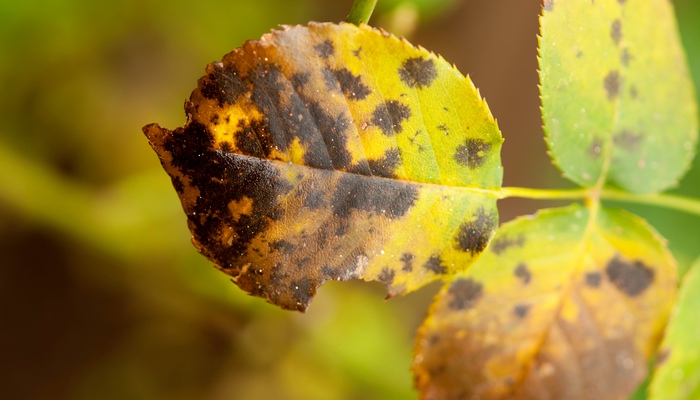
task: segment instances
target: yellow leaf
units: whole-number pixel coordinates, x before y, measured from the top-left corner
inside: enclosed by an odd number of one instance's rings
[[[500,147],[503,139],[487,107],[471,82],[443,59],[384,32],[369,27],[346,24],[313,23],[308,26],[284,27],[227,54],[222,62],[210,64],[186,105],[188,124],[173,131],[152,124],[143,128],[180,196],[197,248],[246,291],[288,309],[304,310],[323,281],[357,278],[382,281],[392,296],[408,292],[445,275],[463,270],[481,254],[498,225],[495,190],[501,186]]]

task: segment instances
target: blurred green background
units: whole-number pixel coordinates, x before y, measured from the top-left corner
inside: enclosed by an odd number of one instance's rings
[[[352,1],[292,0],[204,0],[197,2],[152,0],[101,2],[81,0],[45,1],[0,3],[0,398],[28,399],[415,399],[409,372],[414,335],[438,286],[434,285],[408,296],[385,302],[380,285],[356,282],[326,284],[305,314],[285,312],[245,294],[195,251],[175,192],[140,129],[152,121],[173,129],[184,122],[183,104],[209,62],[281,24],[344,20]],[[381,0],[371,23],[408,37],[415,42],[442,55],[470,75],[488,101],[506,139],[503,154],[506,186],[567,187],[545,155],[537,97],[536,48],[540,0]],[[700,219],[671,211],[634,207],[666,236],[683,272],[699,252],[697,229]],[[700,83],[700,3],[695,0],[676,0],[679,23],[695,81]],[[549,203],[510,199],[500,204],[503,221],[545,206]],[[694,168],[674,192],[700,197],[700,167]]]

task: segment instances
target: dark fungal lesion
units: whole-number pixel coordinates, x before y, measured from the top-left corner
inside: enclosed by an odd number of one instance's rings
[[[594,271],[595,272],[590,272],[586,273],[584,277],[586,285],[593,288],[599,288],[602,280],[602,275],[600,272]]]
[[[522,247],[526,242],[525,235],[520,234],[513,236],[504,236],[496,237],[493,241],[490,246],[490,250],[494,252],[496,255],[500,255],[509,249],[513,247]]]
[[[391,136],[397,133],[401,133],[403,129],[402,123],[411,117],[411,110],[409,106],[397,100],[389,100],[385,102],[377,105],[372,115],[372,124],[380,128],[383,133],[387,136]]]
[[[621,19],[617,19],[612,22],[611,27],[610,36],[613,41],[618,46],[622,38],[622,22],[619,20]]]
[[[372,91],[363,83],[360,75],[354,75],[351,71],[346,68],[337,69],[325,68],[323,76],[327,87],[331,88],[339,87],[341,91],[348,99],[357,101],[365,99]]]
[[[526,263],[519,263],[516,267],[513,272],[516,277],[525,285],[529,284],[532,278],[532,275]]]
[[[608,278],[619,290],[632,297],[642,294],[653,282],[655,277],[654,270],[650,268],[640,261],[628,261],[617,255],[609,261],[605,271]]]
[[[217,100],[220,107],[234,104],[244,95],[251,90],[249,83],[240,76],[237,68],[231,65],[225,65],[221,63],[212,63],[207,66],[207,75],[200,79],[199,86],[203,97],[210,99]]]
[[[488,211],[481,207],[475,214],[472,220],[462,223],[459,228],[456,238],[456,248],[462,251],[471,253],[472,256],[483,252],[487,246],[497,227],[497,215]]]
[[[350,218],[353,211],[368,212],[378,215],[384,215],[391,219],[402,217],[416,202],[418,195],[415,185],[400,181],[375,179],[353,174],[345,174],[338,180],[331,204],[332,211],[338,218],[345,219]]]
[[[637,150],[641,144],[644,138],[644,135],[634,132],[630,130],[624,130],[613,136],[613,143],[618,147],[627,151],[633,152]]]
[[[405,272],[412,272],[413,270],[413,262],[415,258],[415,255],[411,253],[403,253],[400,259],[403,265],[402,267],[402,271]]]
[[[608,99],[611,100],[616,99],[619,93],[620,83],[620,75],[618,71],[610,71],[604,79],[603,86],[607,94]]]
[[[386,286],[390,286],[393,283],[395,275],[395,271],[388,268],[389,267],[384,267],[381,272],[377,279],[380,282]]]
[[[386,152],[382,158],[366,160],[372,175],[388,178],[395,178],[395,172],[401,161],[398,149],[391,149]]]
[[[333,43],[330,39],[326,39],[326,40],[314,46],[314,49],[321,58],[326,59],[334,55],[335,49]]]
[[[416,87],[420,89],[424,87],[429,87],[438,76],[437,70],[433,59],[426,59],[423,57],[413,57],[404,61],[401,68],[399,68],[399,75],[401,80],[410,87]]]
[[[514,315],[520,319],[522,319],[526,317],[530,309],[530,306],[526,304],[518,304],[513,307],[513,311]]]
[[[443,263],[442,258],[438,255],[432,255],[423,265],[424,269],[433,273],[437,275],[441,275],[447,273],[447,267]]]
[[[460,165],[475,169],[481,167],[484,163],[488,154],[490,153],[492,147],[491,143],[487,142],[482,139],[468,138],[462,145],[458,146],[453,156],[454,160]]]
[[[480,283],[475,281],[471,278],[466,279],[457,279],[453,281],[448,290],[450,298],[448,305],[449,308],[455,311],[461,311],[468,310],[474,307],[478,301],[483,295],[483,285]]]

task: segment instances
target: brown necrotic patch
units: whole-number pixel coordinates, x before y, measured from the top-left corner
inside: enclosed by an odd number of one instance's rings
[[[344,174],[338,182],[331,203],[332,211],[338,218],[345,219],[350,217],[353,211],[368,212],[378,215],[384,215],[390,218],[400,218],[416,203],[418,193],[414,185],[399,181],[380,179],[374,179],[359,175],[351,174]]]
[[[522,283],[526,285],[530,283],[532,276],[532,275],[526,263],[519,263],[514,270],[514,274]]]
[[[589,157],[596,159],[600,157],[602,153],[602,149],[603,143],[602,139],[598,137],[594,137],[594,138],[589,147],[588,152]]]
[[[521,319],[526,317],[529,311],[530,307],[531,306],[524,304],[518,304],[513,307],[513,312],[515,316]]]
[[[613,141],[616,146],[627,151],[633,152],[638,149],[644,137],[642,134],[636,133],[629,130],[624,130],[614,136]]]
[[[502,254],[507,250],[513,247],[522,247],[526,240],[524,234],[520,234],[514,237],[508,236],[501,236],[494,239],[490,246],[491,251],[498,255]]]
[[[602,279],[602,274],[599,272],[590,272],[585,274],[585,281],[586,285],[590,287],[597,288],[599,287]]]
[[[380,282],[386,286],[390,286],[393,282],[395,275],[395,271],[388,268],[389,267],[384,267],[381,272],[377,279]]]
[[[335,70],[327,68],[324,73],[324,79],[328,88],[334,88],[338,85],[343,94],[349,99],[354,100],[363,100],[372,92],[362,81],[361,77],[358,75],[354,75],[352,72],[345,68]]]
[[[421,57],[408,58],[399,69],[399,75],[402,81],[410,87],[419,87],[417,88],[429,87],[437,77],[437,71],[434,60]]]
[[[603,85],[606,92],[609,100],[612,100],[618,97],[619,92],[620,84],[620,75],[618,71],[610,71],[604,79]]]
[[[629,63],[632,57],[628,49],[627,48],[623,48],[621,52],[620,58],[621,60],[622,65],[626,67],[629,66]]]
[[[450,297],[448,304],[449,308],[456,311],[461,311],[473,308],[478,300],[483,296],[483,286],[481,283],[477,282],[470,278],[466,279],[456,279],[450,286],[448,290]]]
[[[403,264],[402,269],[402,271],[407,272],[411,272],[413,269],[413,261],[416,257],[411,253],[403,253],[400,259],[400,260]]]
[[[399,133],[403,131],[402,123],[410,118],[412,114],[409,106],[396,100],[390,100],[380,104],[374,109],[371,122],[376,126],[379,127],[386,136],[390,136],[395,133]]]
[[[618,19],[617,19],[612,22],[611,27],[610,36],[613,41],[615,45],[619,45],[619,43],[622,38],[622,22]]]
[[[326,59],[333,55],[335,51],[334,45],[330,39],[328,39],[314,46],[314,49],[321,58]]]
[[[619,257],[615,257],[609,261],[606,267],[606,274],[609,280],[620,290],[630,296],[636,296],[642,293],[650,286],[654,279],[654,271],[639,261],[635,261],[629,262]]]
[[[488,212],[484,209],[479,209],[476,214],[475,218],[470,221],[462,223],[459,228],[456,239],[456,246],[460,251],[469,252],[473,256],[480,253],[485,249],[496,229],[497,223],[497,215]]]
[[[441,275],[447,273],[447,267],[442,264],[442,258],[438,255],[433,255],[422,265],[425,270],[433,272],[434,274]]]
[[[282,212],[276,208],[278,195],[286,194],[293,188],[268,161],[223,152],[213,148],[212,136],[205,126],[194,121],[175,131],[165,142],[163,146],[172,156],[172,163],[191,183],[199,192],[195,203],[187,210],[190,227],[203,252],[224,268],[235,265],[239,259],[244,259],[253,238],[268,228],[271,222],[280,218]],[[246,210],[236,213],[228,207],[232,204],[245,204]],[[222,242],[221,237],[229,238]]]
[[[263,119],[249,121],[239,120],[238,124],[238,128],[233,135],[235,142],[235,146],[239,153],[250,156],[261,158],[269,158],[272,151],[275,147],[279,148],[282,143],[275,143],[270,133],[270,129]]]
[[[466,139],[465,143],[457,147],[453,157],[458,164],[474,169],[483,165],[488,154],[492,146],[491,144],[481,139]]]
[[[396,169],[400,163],[400,157],[398,149],[391,149],[386,152],[382,158],[373,160],[368,160],[367,162],[372,175],[388,178],[394,178]]]
[[[208,75],[201,78],[199,84],[202,95],[208,99],[217,100],[220,107],[226,104],[229,105],[236,103],[238,99],[250,90],[249,84],[238,74],[238,70],[234,67],[230,65],[225,66],[220,63],[212,63],[207,68]]]

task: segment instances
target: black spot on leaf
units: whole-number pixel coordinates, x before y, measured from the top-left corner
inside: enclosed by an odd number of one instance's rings
[[[437,77],[437,71],[435,65],[434,60],[430,59],[425,59],[421,57],[416,57],[407,59],[399,70],[399,74],[402,81],[410,87],[419,87],[417,88],[429,87]]]
[[[315,51],[318,53],[321,58],[326,59],[333,55],[335,50],[332,41],[329,39],[325,40],[325,41],[314,46]]]
[[[627,151],[633,152],[636,151],[644,138],[643,134],[636,133],[628,130],[624,130],[613,137],[613,141],[616,146]]]
[[[353,74],[348,69],[344,68],[337,70],[333,70],[328,68],[324,74],[324,78],[327,85],[331,88],[338,84],[342,92],[348,99],[355,100],[361,100],[367,97],[372,92],[362,81],[361,77]]]
[[[295,246],[291,243],[287,241],[282,239],[283,240],[280,240],[270,244],[270,246],[273,250],[287,254],[289,254],[293,252],[295,248]]]
[[[395,133],[399,133],[403,131],[402,122],[408,120],[411,116],[411,111],[409,106],[395,100],[390,100],[377,106],[373,112],[372,121],[374,125],[379,127],[386,136],[390,136]]]
[[[620,76],[618,71],[611,71],[606,76],[604,80],[604,87],[607,93],[608,99],[611,100],[615,99],[619,95],[620,80]]]
[[[461,311],[473,308],[478,300],[483,296],[483,285],[470,278],[466,279],[455,279],[448,289],[448,293],[452,297],[448,303],[448,307],[456,311]]]
[[[600,157],[602,153],[603,145],[603,141],[599,137],[595,137],[589,147],[588,152],[589,157],[596,159]]]
[[[473,169],[481,166],[485,161],[485,159],[492,146],[491,144],[481,139],[466,139],[465,143],[457,147],[454,157],[455,161],[460,165],[467,166]]]
[[[292,291],[292,296],[298,304],[300,310],[304,310],[313,297],[316,291],[315,286],[310,278],[304,277],[296,281],[292,281],[290,288]]]
[[[600,285],[602,278],[602,276],[600,272],[590,272],[585,274],[585,281],[586,285],[587,285],[594,288],[598,288]]]
[[[390,286],[393,282],[395,276],[395,272],[394,270],[390,270],[388,267],[384,267],[378,277],[378,280],[386,286]]]
[[[616,19],[611,25],[611,30],[610,34],[611,38],[617,46],[619,43],[622,38],[622,22],[618,19]]]
[[[443,274],[447,272],[446,266],[442,265],[442,258],[438,255],[432,255],[426,262],[423,266],[423,268],[436,274],[439,275]]]
[[[528,305],[523,304],[519,304],[515,306],[514,305],[513,312],[517,318],[521,318],[521,319],[527,316],[530,306]]]
[[[615,257],[609,261],[606,267],[606,273],[609,280],[620,290],[630,296],[636,296],[640,294],[650,286],[654,279],[654,271],[639,261],[628,262],[618,257]]]
[[[295,91],[299,92],[308,82],[310,76],[311,75],[307,72],[303,73],[297,73],[291,76],[290,81]]]
[[[208,66],[208,75],[202,78],[199,83],[201,94],[208,99],[215,99],[219,102],[219,106],[226,104],[230,105],[236,103],[240,97],[249,91],[249,85],[240,77],[236,68],[229,65],[225,66],[220,63],[215,63]]]
[[[403,264],[402,271],[407,272],[411,272],[413,269],[413,261],[415,257],[412,253],[403,253],[403,254],[400,260]]]
[[[469,252],[473,255],[481,253],[486,247],[489,241],[496,229],[497,221],[497,217],[481,208],[476,214],[474,219],[470,221],[462,223],[459,228],[457,235],[457,248],[462,251]]]
[[[494,239],[490,246],[491,251],[498,255],[499,255],[507,250],[512,247],[522,247],[525,242],[525,236],[521,234],[516,237],[501,236]]]
[[[623,66],[627,67],[632,57],[630,54],[628,49],[627,48],[623,48],[621,52],[621,57],[620,55],[621,62],[623,65]]]
[[[519,263],[514,270],[514,274],[517,278],[521,280],[522,283],[526,285],[530,283],[532,276],[530,271],[525,263]]]
[[[340,218],[348,218],[353,210],[372,212],[376,214],[383,214],[390,218],[397,218],[403,216],[415,203],[418,194],[414,185],[399,181],[374,179],[352,174],[345,174],[338,182],[336,191],[331,202],[332,211]]]
[[[378,176],[388,178],[394,178],[395,176],[394,170],[395,171],[400,162],[400,157],[398,149],[392,149],[388,150],[382,158],[374,160],[368,160],[369,168],[373,176]]]
[[[172,179],[171,180],[174,188],[178,194],[183,194],[184,192],[184,185],[182,181],[179,177],[174,176],[170,178]]]
[[[248,123],[244,120],[240,120],[238,124],[238,129],[233,133],[236,147],[241,154],[247,155],[260,158],[269,158],[271,151],[280,144],[274,143],[269,127],[265,124],[264,120],[253,120]]]

